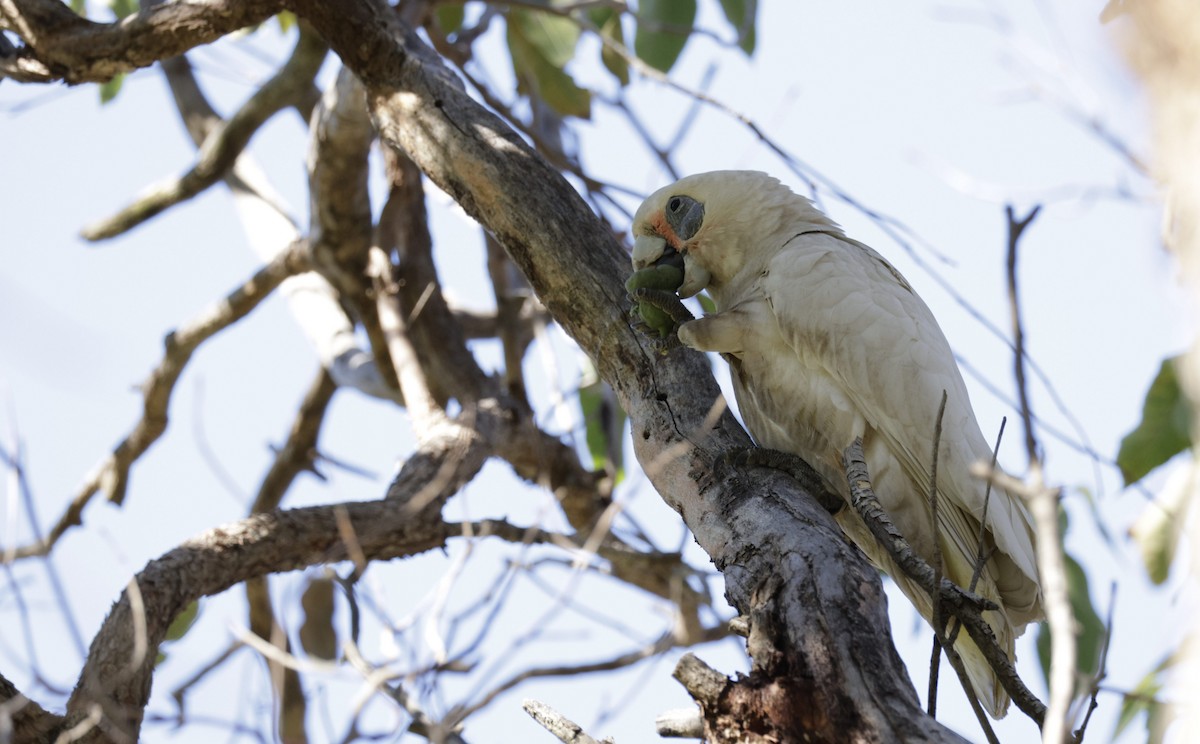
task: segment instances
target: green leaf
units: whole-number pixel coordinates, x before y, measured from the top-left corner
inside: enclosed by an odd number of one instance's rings
[[[705,292],[697,295],[697,299],[706,314],[714,314],[717,312],[715,303],[709,295]]]
[[[86,17],[86,0],[70,0],[70,6],[71,10],[82,17]]]
[[[623,429],[627,415],[619,405],[611,388],[601,379],[591,362],[587,362],[584,367],[579,393],[579,401],[586,429],[586,442],[593,461],[593,469],[613,474],[615,483],[620,483],[624,476],[622,460]]]
[[[327,577],[313,577],[310,581],[301,598],[305,619],[299,630],[299,639],[302,647],[309,656],[330,661],[337,657],[337,633],[333,623],[334,601],[334,585],[332,579]]]
[[[515,26],[524,39],[537,50],[547,63],[560,69],[573,59],[577,42],[581,32],[580,27],[572,19],[558,15],[534,10],[516,9],[508,14],[508,21],[510,28]]]
[[[748,55],[752,55],[756,45],[755,19],[757,8],[757,0],[721,0],[721,5],[727,19],[737,34],[738,46]]]
[[[280,32],[285,34],[295,27],[297,22],[297,17],[290,11],[282,11],[276,15],[276,19]]]
[[[522,9],[513,9],[508,13],[507,38],[515,73],[519,81],[532,87],[536,95],[561,114],[590,118],[590,92],[578,86],[563,67],[573,58],[580,29],[571,19],[542,12]]]
[[[443,34],[447,36],[454,33],[460,29],[465,19],[465,4],[461,2],[441,2],[434,8],[434,21]]]
[[[1092,606],[1087,576],[1080,564],[1069,555],[1064,554],[1068,587],[1068,600],[1077,626],[1076,641],[1076,670],[1082,679],[1092,678],[1098,670],[1106,633],[1105,625]],[[1039,625],[1036,646],[1044,677],[1048,682],[1051,654],[1051,641],[1048,624],[1044,622]]]
[[[634,48],[636,55],[649,65],[663,72],[668,72],[680,55],[691,33],[695,19],[697,6],[696,0],[641,0],[638,9]]]
[[[1129,530],[1130,535],[1138,545],[1150,579],[1154,584],[1161,585],[1168,577],[1187,515],[1188,508],[1196,491],[1196,484],[1192,481],[1196,477],[1195,464],[1190,464],[1171,473],[1161,491],[1152,502],[1147,503]]]
[[[106,104],[115,99],[121,89],[126,78],[126,73],[118,73],[110,80],[100,84],[99,88],[101,104]]]
[[[1158,695],[1163,687],[1162,677],[1164,672],[1171,667],[1178,658],[1178,654],[1171,654],[1142,678],[1136,686],[1123,698],[1114,732],[1111,738],[1115,740],[1140,713],[1147,713],[1147,741],[1152,743],[1161,742],[1167,726],[1174,717],[1175,713],[1173,707],[1158,700]]]
[[[169,626],[165,638],[166,641],[176,641],[182,638],[194,624],[198,616],[199,608],[199,601],[195,600],[176,616]]]
[[[598,30],[602,38],[624,46],[625,42],[624,34],[621,22],[621,14],[611,7],[599,7],[588,11],[589,20]],[[601,45],[601,60],[604,65],[618,80],[623,87],[630,82],[628,63],[622,55],[607,45]]]
[[[1175,367],[1179,357],[1164,359],[1159,370],[1146,395],[1140,424],[1122,440],[1117,457],[1117,461],[1126,485],[1134,483],[1181,451],[1190,447],[1191,416],[1189,403],[1180,389]]]
[[[107,4],[116,17],[116,18],[121,19],[133,14],[139,10],[139,4],[138,0],[108,0]]]

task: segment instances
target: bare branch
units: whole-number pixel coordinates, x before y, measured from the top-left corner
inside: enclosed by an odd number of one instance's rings
[[[196,349],[209,338],[247,315],[287,277],[306,269],[306,252],[302,243],[297,243],[255,274],[251,279],[187,324],[166,336],[164,358],[142,386],[144,399],[143,416],[130,433],[87,477],[84,484],[63,515],[45,537],[31,544],[0,552],[6,561],[46,554],[67,530],[81,523],[83,509],[98,491],[103,490],[110,501],[119,504],[124,500],[131,466],[166,431],[170,399],[180,375]]]
[[[312,82],[326,55],[327,48],[321,38],[302,25],[300,37],[292,55],[279,72],[257,90],[234,115],[211,131],[199,151],[198,160],[189,171],[180,177],[151,188],[149,192],[113,216],[85,228],[81,233],[84,240],[95,241],[113,238],[141,224],[173,206],[196,196],[221,180],[232,167],[253,136],[271,117],[282,109],[298,105],[308,95]]]
[[[603,744],[607,742],[611,744],[610,740],[599,741],[588,735],[580,726],[549,706],[536,700],[524,700],[521,707],[536,721],[561,741],[567,744]]]
[[[129,17],[113,23],[96,23],[78,16],[66,5],[56,0],[0,0],[0,28],[13,31],[26,45],[18,49],[15,57],[0,60],[0,77],[10,77],[19,81],[44,83],[62,80],[71,84],[106,81],[118,74],[128,72],[180,54],[196,46],[212,42],[236,30],[260,23],[281,10],[283,3],[276,0],[214,0],[202,3],[179,2],[148,5]]]
[[[1018,707],[1040,725],[1045,714],[1045,707],[1022,682],[1006,653],[1000,646],[991,628],[981,616],[981,611],[999,609],[991,601],[973,594],[943,578],[940,591],[940,602],[957,616],[989,663],[1003,686]],[[934,570],[914,553],[885,512],[872,491],[861,440],[857,439],[843,452],[843,461],[851,491],[851,501],[876,539],[888,552],[905,574],[932,595]]]
[[[1051,660],[1049,678],[1049,697],[1042,734],[1044,744],[1061,744],[1069,739],[1071,723],[1069,716],[1076,675],[1075,619],[1070,605],[1065,562],[1059,531],[1059,490],[1045,485],[1043,465],[1035,432],[1025,377],[1026,355],[1017,281],[1018,244],[1024,231],[1038,214],[1039,207],[1034,207],[1024,218],[1016,219],[1011,204],[1006,209],[1008,225],[1007,277],[1014,341],[1014,368],[1029,464],[1029,473],[1025,487],[1016,490],[1026,501],[1035,524],[1038,571],[1051,642]]]

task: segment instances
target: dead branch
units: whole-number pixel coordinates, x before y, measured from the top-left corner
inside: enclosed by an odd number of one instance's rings
[[[44,538],[28,545],[0,552],[8,560],[45,555],[67,530],[81,523],[83,510],[97,492],[103,490],[110,501],[120,504],[125,496],[131,467],[167,429],[169,404],[175,385],[195,350],[206,340],[247,315],[287,277],[306,269],[306,252],[302,243],[297,243],[259,271],[244,284],[191,321],[166,337],[164,358],[142,386],[144,399],[143,416],[134,428],[88,476],[79,492],[55,525]]]
[[[292,55],[279,72],[258,89],[236,113],[209,133],[199,151],[197,162],[184,175],[153,187],[145,194],[113,216],[85,228],[81,234],[84,239],[94,241],[109,239],[122,234],[180,203],[196,196],[221,180],[233,165],[252,137],[271,117],[282,109],[298,105],[307,94],[327,52],[327,48],[321,38],[302,26],[300,36]]]
[[[522,708],[536,721],[561,741],[568,744],[612,744],[610,739],[600,741],[588,735],[580,726],[546,704],[533,700],[525,700],[522,704]]]
[[[212,42],[234,31],[263,22],[282,9],[283,3],[276,0],[218,0],[214,2],[153,4],[116,23],[96,23],[78,16],[66,5],[55,0],[3,0],[0,4],[0,28],[15,33],[24,43],[12,57],[0,59],[0,77],[9,77],[22,82],[47,83],[61,80],[71,84],[106,81],[118,74],[149,66],[160,60],[176,56],[196,46]]]
[[[1041,207],[1035,207],[1023,218],[1017,219],[1011,204],[1005,209],[1008,222],[1007,278],[1014,343],[1014,369],[1029,465],[1029,473],[1024,487],[1016,491],[1026,500],[1035,524],[1038,571],[1051,642],[1051,659],[1049,679],[1049,698],[1042,734],[1044,744],[1060,744],[1070,738],[1071,723],[1069,715],[1076,677],[1076,655],[1075,622],[1069,599],[1065,563],[1059,532],[1059,491],[1045,485],[1042,459],[1034,428],[1025,375],[1026,359],[1025,338],[1021,317],[1017,277],[1018,246],[1023,232],[1037,216]]]

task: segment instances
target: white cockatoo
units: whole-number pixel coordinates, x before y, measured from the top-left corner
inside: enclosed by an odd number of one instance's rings
[[[654,193],[639,207],[632,224],[635,270],[682,261],[683,281],[677,292],[685,298],[707,289],[717,312],[678,326],[678,341],[696,350],[720,353],[729,363],[736,398],[745,424],[759,446],[791,453],[809,462],[833,491],[849,501],[849,487],[842,463],[843,450],[860,437],[877,498],[916,553],[933,565],[935,536],[940,544],[945,575],[958,586],[969,587],[983,536],[982,554],[988,556],[975,592],[996,602],[1002,610],[983,613],[1011,660],[1016,636],[1043,616],[1031,517],[1022,502],[1007,493],[993,488],[985,508],[985,485],[968,474],[973,462],[990,462],[992,454],[973,413],[966,388],[949,346],[932,313],[901,274],[873,249],[852,239],[809,201],[765,173],[723,170],[686,177]],[[929,595],[901,572],[852,507],[834,515],[844,531],[874,564],[891,576],[928,622],[933,611]],[[995,718],[1005,715],[1010,699],[978,649],[964,631],[956,644],[981,703]],[[929,492],[936,419],[944,390],[947,395],[938,460],[938,530],[933,529]]]

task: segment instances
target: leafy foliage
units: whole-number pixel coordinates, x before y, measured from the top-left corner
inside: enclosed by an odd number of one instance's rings
[[[1146,717],[1147,744],[1160,744],[1163,740],[1166,729],[1177,713],[1172,706],[1159,700],[1158,696],[1164,685],[1163,676],[1178,659],[1178,653],[1168,656],[1142,679],[1131,691],[1124,696],[1112,738],[1117,739],[1132,722],[1144,713]]]
[[[1082,566],[1070,554],[1064,554],[1068,587],[1068,598],[1077,627],[1076,638],[1076,669],[1081,679],[1091,678],[1097,673],[1107,633],[1104,623],[1096,612],[1092,603],[1087,575]],[[1051,638],[1047,624],[1043,622],[1039,627],[1036,645],[1040,664],[1044,677],[1048,682],[1051,656]]]
[[[574,81],[564,68],[574,56],[581,29],[573,19],[545,12],[516,8],[507,13],[507,40],[515,75],[523,92],[534,94],[561,114],[583,118],[590,118],[591,94]]]
[[[680,55],[692,31],[697,10],[696,0],[641,0],[638,10],[634,49],[637,56],[652,67],[664,72],[669,71]]]
[[[1126,485],[1136,482],[1172,457],[1191,446],[1191,419],[1189,403],[1180,389],[1175,366],[1178,361],[1178,357],[1163,360],[1159,371],[1147,392],[1139,425],[1122,440],[1117,457],[1117,461]]]

